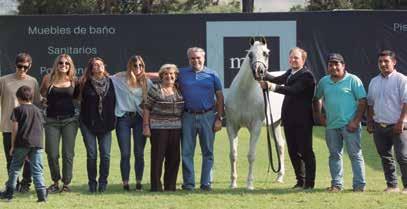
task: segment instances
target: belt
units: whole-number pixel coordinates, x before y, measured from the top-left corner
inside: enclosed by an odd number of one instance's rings
[[[49,117],[57,120],[62,120],[74,117],[74,115],[59,115],[55,116],[53,116]]]
[[[394,124],[378,123],[377,123],[380,127],[385,128],[392,126],[394,126]]]
[[[212,106],[211,108],[204,110],[206,109],[202,110],[198,110],[184,109],[185,112],[192,114],[203,114],[213,110],[214,109]]]
[[[131,117],[135,117],[137,114],[137,112],[126,112],[123,116],[123,117],[126,116]]]

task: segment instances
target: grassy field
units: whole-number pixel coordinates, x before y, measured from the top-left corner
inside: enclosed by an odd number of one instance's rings
[[[255,164],[255,191],[249,191],[245,190],[245,181],[247,174],[247,166],[248,132],[242,129],[239,135],[240,139],[238,169],[238,189],[233,190],[229,189],[230,168],[229,163],[229,146],[225,128],[217,134],[215,148],[214,183],[212,192],[202,192],[198,190],[191,192],[178,191],[174,192],[152,193],[148,192],[149,187],[150,145],[146,144],[146,167],[144,175],[144,185],[145,191],[134,191],[126,192],[122,191],[119,164],[119,152],[115,136],[112,145],[112,153],[108,191],[103,194],[92,195],[87,192],[86,156],[82,137],[78,135],[76,145],[76,154],[74,164],[74,178],[72,184],[73,193],[53,194],[49,196],[49,202],[45,204],[37,204],[33,188],[29,194],[17,194],[12,203],[0,202],[0,209],[11,208],[17,209],[30,208],[85,208],[89,209],[94,208],[191,208],[274,208],[282,209],[287,208],[321,208],[325,209],[370,208],[407,208],[407,196],[399,194],[383,194],[385,184],[380,162],[370,135],[363,133],[363,153],[366,165],[367,183],[367,191],[363,193],[355,193],[351,192],[352,174],[348,157],[345,153],[345,191],[335,194],[325,193],[325,188],[330,185],[330,177],[328,167],[328,154],[324,138],[324,128],[315,128],[314,133],[314,148],[317,160],[317,166],[316,189],[312,191],[294,191],[290,189],[295,183],[294,175],[289,160],[288,154],[286,154],[286,174],[284,183],[274,183],[275,174],[267,172],[267,165],[265,131],[263,130],[261,139],[257,148],[257,156]],[[0,182],[6,182],[5,163],[3,149],[1,149],[0,162]],[[200,164],[201,156],[199,146],[197,146],[195,170],[197,182],[199,186]],[[48,168],[45,164],[45,174],[47,186],[51,183]],[[182,181],[181,172],[179,172],[178,183],[179,188]],[[134,179],[134,170],[130,177]],[[131,187],[135,187],[133,179]]]

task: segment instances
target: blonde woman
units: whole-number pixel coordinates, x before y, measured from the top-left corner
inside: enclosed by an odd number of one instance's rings
[[[69,186],[72,178],[72,173],[75,143],[78,127],[78,121],[75,112],[74,100],[78,99],[80,89],[75,76],[76,72],[72,58],[66,54],[60,54],[55,60],[50,74],[45,76],[41,85],[41,95],[46,98],[47,105],[45,122],[45,148],[47,155],[51,176],[53,183],[52,185],[48,187],[48,192],[52,193],[61,192],[70,192],[71,190]],[[62,177],[60,172],[59,157],[60,142],[62,139]],[[60,189],[59,182],[62,179],[63,186]]]
[[[116,101],[115,114],[117,118],[116,133],[121,154],[120,167],[123,185],[123,189],[127,191],[130,190],[129,183],[130,166],[131,146],[131,131],[133,131],[133,137],[135,161],[136,186],[136,190],[142,190],[142,183],[141,185],[144,169],[144,150],[146,139],[142,133],[143,127],[142,109],[140,105],[143,100],[146,100],[148,89],[152,86],[152,82],[146,78],[145,69],[145,64],[141,56],[135,55],[129,59],[127,66],[127,70],[123,72],[120,72],[111,77],[114,85],[116,96]]]

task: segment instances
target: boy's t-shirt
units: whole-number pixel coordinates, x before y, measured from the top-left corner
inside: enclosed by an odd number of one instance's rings
[[[11,120],[18,123],[18,127],[15,144],[16,149],[18,147],[33,148],[31,147],[39,148],[43,148],[43,139],[42,141],[43,134],[43,130],[42,132],[44,120],[42,113],[35,105],[29,104],[22,104],[14,109],[11,116]]]

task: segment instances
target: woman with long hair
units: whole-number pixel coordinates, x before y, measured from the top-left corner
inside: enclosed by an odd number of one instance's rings
[[[146,101],[148,89],[152,86],[152,82],[146,77],[145,68],[145,64],[141,56],[135,55],[128,60],[126,71],[118,73],[111,77],[115,88],[116,96],[116,100],[115,115],[117,116],[116,133],[121,154],[120,167],[123,185],[123,189],[127,191],[130,190],[129,183],[130,166],[131,146],[131,131],[133,131],[133,137],[135,161],[136,190],[142,190],[142,183],[141,185],[144,169],[144,150],[146,139],[142,134],[143,124],[143,114],[141,104],[143,100]]]
[[[87,168],[89,192],[94,193],[97,191],[97,185],[99,192],[105,192],[107,187],[110,164],[111,138],[112,138],[111,133],[115,126],[116,119],[114,111],[116,99],[113,84],[106,69],[103,59],[99,57],[92,57],[89,61],[80,82],[81,86],[81,99],[80,122],[80,126],[87,154]],[[100,156],[99,177],[98,181],[96,180],[97,170],[97,146],[99,145]]]
[[[40,90],[43,97],[46,98],[46,115],[45,120],[46,122],[44,126],[45,130],[45,148],[47,155],[51,176],[53,183],[52,185],[48,187],[48,192],[52,193],[61,192],[71,192],[69,185],[71,183],[75,143],[78,127],[78,122],[75,107],[75,103],[79,96],[80,91],[76,76],[75,77],[76,72],[73,60],[68,54],[60,54],[55,60],[50,74],[44,76]],[[62,177],[60,171],[59,156],[60,142],[62,139]],[[59,187],[59,181],[62,180],[63,184],[62,188]]]

